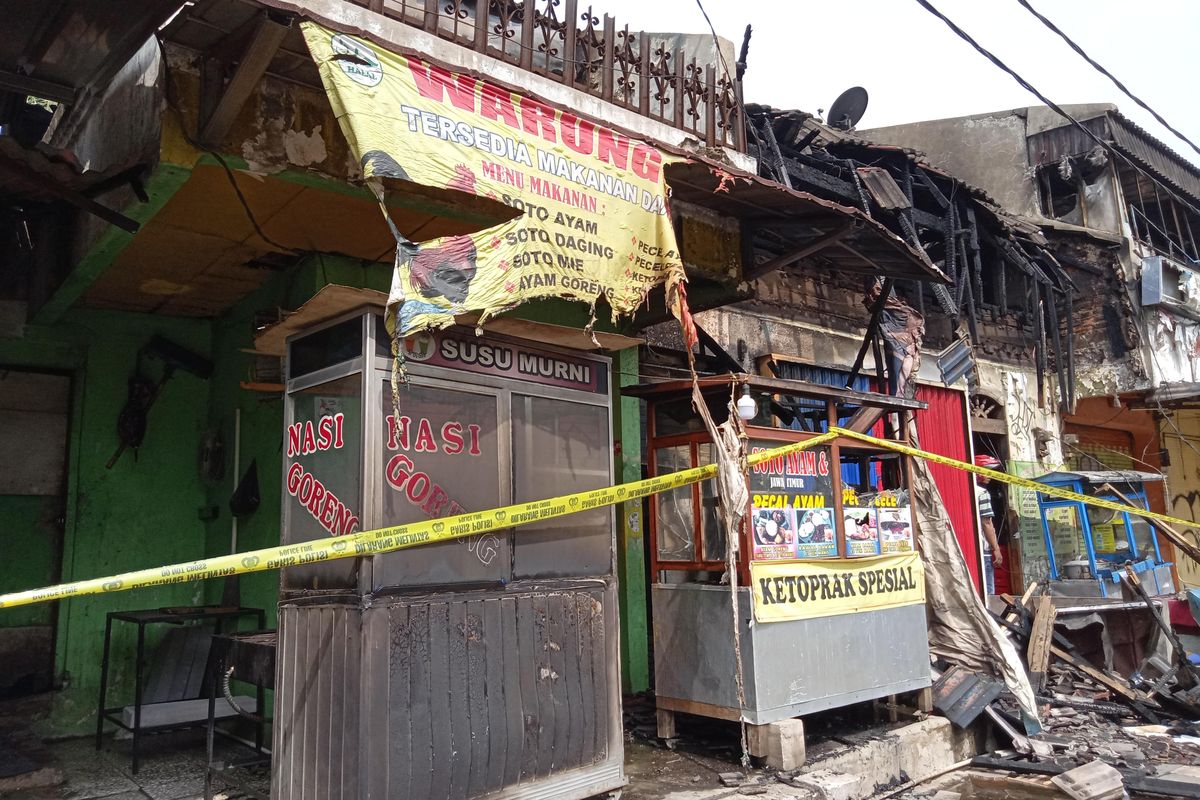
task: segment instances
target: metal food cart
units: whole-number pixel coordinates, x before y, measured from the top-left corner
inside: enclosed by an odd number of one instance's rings
[[[605,508],[522,527],[518,535],[488,533],[408,550],[290,567],[282,570],[272,796],[281,800],[383,797],[586,798],[624,785],[612,510]],[[283,494],[285,545],[612,485],[613,455],[608,358],[524,340],[460,329],[414,335],[405,341],[407,376],[393,405],[391,345],[382,318],[384,295],[330,286],[284,323],[287,345]],[[526,323],[526,327],[564,337],[582,332]],[[360,306],[329,316],[347,298]]]
[[[721,523],[713,486],[706,482],[652,497],[650,516],[655,683],[661,735],[669,735],[675,711],[759,725],[930,686],[930,670],[922,583],[918,602],[879,608],[865,596],[871,573],[905,558],[915,560],[913,520],[909,500],[910,467],[906,457],[843,437],[788,458],[774,459],[748,471],[751,508],[738,538],[737,645],[733,633],[733,596],[725,574],[727,534]],[[924,407],[921,403],[879,394],[837,389],[805,382],[736,374],[702,379],[702,390],[716,422],[726,419],[731,391],[757,394],[757,415],[746,424],[749,453],[815,437],[833,424],[844,424],[860,407],[902,413]],[[713,462],[715,446],[691,406],[690,380],[639,385],[624,391],[647,400],[649,469],[657,475]],[[762,588],[759,570],[839,569],[865,578],[845,587],[851,596],[833,612],[764,623],[754,594]],[[797,599],[791,586],[808,584],[785,575],[783,584],[770,577],[765,586],[782,605]],[[740,644],[745,705],[738,701],[736,650]],[[791,427],[781,425],[780,413],[789,419]]]
[[[1049,560],[1050,592],[1059,596],[1123,598],[1121,583],[1123,567],[1130,563],[1149,594],[1162,596],[1176,593],[1170,564],[1163,559],[1156,532],[1148,520],[1129,514],[1038,494],[1039,512]],[[1160,474],[1125,470],[1100,471],[1057,471],[1035,478],[1037,482],[1090,496],[1121,503],[1128,500],[1148,509],[1145,483],[1163,481]]]

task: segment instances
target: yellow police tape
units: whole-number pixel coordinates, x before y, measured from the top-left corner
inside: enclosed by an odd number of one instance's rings
[[[715,476],[717,465],[708,465],[630,483],[499,508],[355,533],[336,538],[262,549],[224,556],[0,595],[0,609],[79,596],[228,576],[343,558],[371,555],[480,534],[620,503],[695,483]],[[838,434],[831,432],[807,440],[752,454],[747,459],[751,465],[827,443],[836,438]]]
[[[1191,527],[1197,522],[1174,517],[1140,508],[1077,493],[1063,488],[1050,486],[1027,479],[935,454],[895,442],[876,438],[868,435],[833,426],[830,432],[903,454],[952,467],[984,476],[996,481],[1032,490],[1056,498],[1074,501],[1101,508],[1128,513],[1170,524]]]
[[[302,564],[388,552],[479,534],[625,502],[714,478],[717,465],[709,465],[625,484],[484,511],[355,533],[337,538],[269,548],[0,595],[0,609],[66,598],[277,569]],[[751,454],[746,460],[751,466],[844,437],[966,471],[1059,498],[1187,527],[1194,526],[1195,522],[1053,487],[835,426],[825,433],[807,440]]]

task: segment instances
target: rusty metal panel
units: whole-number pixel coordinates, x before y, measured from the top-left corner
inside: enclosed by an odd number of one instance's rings
[[[337,601],[311,602],[282,603],[279,610],[279,643],[273,751],[273,797],[291,800],[334,800],[359,797],[358,754],[359,750],[361,621],[362,611],[356,602]]]
[[[856,171],[865,188],[882,210],[898,210],[910,208],[912,205],[896,181],[886,169],[878,167],[859,167]]]
[[[372,797],[415,796],[451,800],[501,793],[502,797],[581,796],[570,785],[595,785],[596,777],[620,786],[619,712],[616,688],[615,637],[608,637],[608,627],[616,621],[616,600],[613,585],[600,580],[539,585],[535,588],[446,593],[430,596],[377,598],[364,613],[373,644],[383,632],[377,627],[384,619],[388,628],[383,647],[368,646],[363,708],[371,738],[386,741],[386,754],[375,744],[367,743],[367,753],[385,759],[368,764],[364,775]]]
[[[1027,137],[1027,147],[1031,164],[1038,166],[1056,163],[1065,156],[1077,156],[1085,154],[1097,147],[1096,141],[1074,125],[1066,124],[1060,127],[1039,132]],[[1103,140],[1110,140],[1109,129],[1106,116],[1099,116],[1081,121],[1081,125]]]
[[[613,581],[598,579],[514,584],[505,589],[328,600],[313,596],[281,604],[273,798],[280,800],[415,797],[449,800],[483,797],[519,800],[583,798],[622,786],[623,776],[616,642],[617,602]]]

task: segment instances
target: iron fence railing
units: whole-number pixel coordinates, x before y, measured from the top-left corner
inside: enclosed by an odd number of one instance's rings
[[[441,38],[598,97],[610,103],[693,134],[708,146],[724,146],[745,152],[745,143],[740,82],[727,71],[731,68],[717,55],[717,63],[701,63],[695,54],[687,55],[678,39],[660,38],[644,32],[631,32],[627,24],[618,30],[614,19],[606,14],[598,18],[589,6],[581,12],[577,0],[349,0],[356,5],[422,29]],[[482,6],[487,15],[477,13]]]

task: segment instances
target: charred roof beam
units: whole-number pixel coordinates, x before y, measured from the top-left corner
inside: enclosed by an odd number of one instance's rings
[[[761,264],[748,265],[744,270],[744,279],[748,281],[760,278],[767,274],[786,267],[805,258],[813,255],[829,247],[840,243],[843,238],[853,231],[854,225],[853,221],[849,221],[814,241],[809,242]]]
[[[47,100],[64,103],[74,103],[76,92],[72,87],[57,83],[10,71],[0,70],[0,90],[10,91],[30,95]]]
[[[136,233],[140,227],[138,222],[52,180],[46,180],[46,176],[17,161],[0,156],[0,172],[5,172],[21,181],[35,185],[49,194],[97,217],[102,220],[130,233]]]
[[[205,99],[220,94],[206,114],[198,138],[204,145],[217,145],[224,139],[241,109],[266,72],[292,26],[293,17],[265,9],[260,15],[237,64],[227,83],[221,88],[221,75],[225,72],[223,59],[218,56],[206,57],[204,65]],[[241,38],[236,32],[232,37]]]

